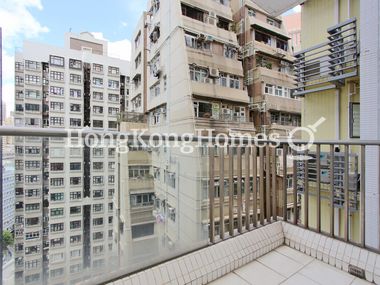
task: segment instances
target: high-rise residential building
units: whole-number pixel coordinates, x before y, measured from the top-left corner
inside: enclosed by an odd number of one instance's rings
[[[301,126],[301,101],[292,97],[291,92],[295,85],[292,68],[294,59],[290,45],[290,38],[281,19],[277,17],[273,17],[252,0],[241,1],[237,0],[232,0],[231,4],[234,14],[237,30],[240,32],[238,38],[242,49],[241,56],[243,59],[245,77],[245,81],[250,99],[250,114],[256,127],[258,132],[267,134],[276,133],[285,138],[296,127]]]
[[[15,183],[14,150],[14,146],[12,142],[8,140],[4,136],[3,141],[2,163],[3,171],[2,170],[3,188],[3,199],[2,203],[3,217],[3,230],[13,231],[13,228],[15,216]]]
[[[146,109],[150,133],[197,133],[209,135],[239,133],[255,133],[254,125],[249,118],[249,97],[244,85],[244,76],[242,63],[239,59],[239,46],[234,28],[233,16],[229,1],[171,0],[173,1],[152,1],[148,13],[148,38],[147,42],[149,66],[147,76],[148,91]],[[208,213],[207,205],[209,178],[206,157],[207,147],[198,147],[190,154],[183,153],[179,148],[160,146],[152,149],[152,161],[156,201],[154,213],[158,222],[155,229],[160,238],[160,245],[167,249],[177,249],[190,248],[196,245],[207,243],[208,231],[207,219]]]
[[[118,161],[115,147],[86,146],[82,140],[76,139],[17,137],[15,143],[15,184],[15,279],[17,284],[66,284],[75,283],[105,271],[115,266],[117,253],[116,238],[114,234],[115,211],[114,200],[115,193],[118,189]],[[15,59],[15,126],[46,128],[77,129],[88,127],[94,130],[114,131],[118,129],[118,114],[125,109],[129,68],[129,62],[107,56],[107,42],[96,39],[89,33],[74,34],[68,33],[65,37],[65,44],[64,48],[29,42],[25,42],[21,53],[17,53]]]
[[[141,113],[145,113],[147,109],[147,56],[148,52],[147,41],[148,19],[148,15],[145,11],[137,23],[136,29],[133,35],[132,43],[131,62],[131,85],[129,102],[128,109],[131,112]]]
[[[282,16],[282,20],[285,26],[287,32],[290,38],[290,46],[291,50],[293,53],[297,52],[301,50],[301,12],[294,12],[296,13],[292,13]]]

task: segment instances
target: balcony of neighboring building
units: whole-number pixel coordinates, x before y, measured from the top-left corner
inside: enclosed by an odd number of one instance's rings
[[[237,38],[234,30],[234,26],[231,12],[227,15],[218,15],[217,12],[205,10],[205,8],[202,8],[204,2],[193,0],[190,1],[199,2],[197,6],[194,6],[183,3],[181,4],[182,8],[182,19],[184,27],[198,32],[206,35],[210,35],[230,43],[237,45]]]

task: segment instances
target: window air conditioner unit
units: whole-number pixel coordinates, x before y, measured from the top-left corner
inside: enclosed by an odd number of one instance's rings
[[[212,77],[220,77],[220,74],[218,69],[216,68],[210,68],[209,71],[209,76]]]
[[[152,70],[153,76],[158,78],[160,76],[161,72],[162,71],[160,66],[158,64],[154,64],[152,67]]]
[[[162,114],[166,114],[166,108],[160,108],[160,113]]]
[[[213,84],[213,80],[210,78],[206,78],[205,81],[205,83],[209,84]]]
[[[214,41],[214,37],[209,35],[207,36],[205,41],[208,42],[213,42]]]

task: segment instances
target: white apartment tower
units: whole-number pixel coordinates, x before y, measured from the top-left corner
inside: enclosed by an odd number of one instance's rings
[[[114,195],[118,188],[118,158],[114,147],[105,147],[101,148],[86,146],[79,141],[72,140],[70,145],[67,139],[51,138],[17,137],[15,143],[16,192],[15,215],[15,279],[17,284],[74,284],[92,276],[103,272],[115,265],[117,252],[117,239],[114,234],[115,213],[114,206]],[[95,130],[114,131],[118,129],[118,114],[125,111],[129,66],[129,62],[107,56],[107,42],[95,39],[89,32],[78,35],[67,33],[65,40],[65,47],[61,48],[25,41],[22,53],[16,54],[15,95],[15,126],[52,128],[81,129],[87,127]]]

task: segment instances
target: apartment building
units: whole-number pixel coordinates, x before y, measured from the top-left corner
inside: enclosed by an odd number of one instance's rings
[[[147,97],[147,56],[148,52],[147,43],[148,16],[145,11],[137,24],[136,29],[133,35],[132,43],[131,62],[131,83],[129,105],[128,111],[132,112],[141,113],[146,113]]]
[[[209,135],[239,133],[255,133],[255,128],[249,117],[249,97],[244,85],[244,76],[242,63],[239,59],[239,46],[234,28],[233,17],[229,1],[171,0],[173,1],[151,1],[148,13],[148,38],[147,42],[149,67],[147,77],[148,90],[147,103],[148,125],[151,133],[196,133],[199,129],[201,134]],[[152,161],[156,202],[154,214],[158,222],[155,229],[164,248],[179,250],[207,243],[208,212],[207,203],[209,182],[206,155],[207,147],[196,148],[192,154],[186,154],[174,147],[158,146],[152,149]]]
[[[115,265],[117,253],[116,238],[113,234],[115,218],[115,193],[118,188],[118,162],[115,148],[84,145],[83,141],[77,139],[39,138],[17,137],[15,143],[15,188],[15,279],[17,284],[73,284],[96,274],[100,274]],[[90,33],[73,34],[68,32],[65,36],[65,44],[64,48],[29,42],[25,42],[22,53],[17,53],[15,59],[15,126],[51,128],[81,129],[87,127],[97,130],[114,131],[118,129],[118,114],[125,110],[127,77],[130,63],[107,56],[107,42],[95,39]]]
[[[360,101],[368,100],[361,90],[359,71],[360,64],[358,43],[361,32],[360,23],[360,1],[356,0],[344,1],[323,1],[307,0],[302,6],[302,50],[295,54],[295,74],[297,78],[297,86],[293,91],[294,95],[303,98],[302,125],[307,126],[313,125],[322,118],[326,120],[324,124],[318,127],[314,137],[318,140],[334,139],[339,140],[355,140],[360,138],[361,132],[360,117]],[[335,173],[333,183],[325,171],[321,172],[322,182],[322,231],[327,230],[333,223],[336,236],[343,236],[344,221],[342,217],[347,204],[349,213],[349,235],[351,239],[358,241],[360,234],[359,228],[360,212],[360,190],[361,177],[358,173],[360,161],[360,148],[351,146],[345,158],[346,149],[342,146],[336,146],[334,154]],[[344,183],[342,167],[349,167],[349,204],[342,197]],[[310,184],[310,213],[315,216],[317,201],[315,196],[316,190],[315,184]],[[334,184],[334,215],[325,209],[331,204],[325,198],[332,194],[328,186],[329,182]],[[321,156],[326,160],[322,162],[322,169],[330,159],[330,149],[322,149]],[[301,182],[298,188],[302,203],[304,203],[304,186]],[[311,216],[310,225],[315,226],[315,217]],[[311,165],[311,172],[315,171],[315,166]],[[307,134],[303,134],[304,138],[308,139]],[[305,218],[301,214],[301,219]]]
[[[13,228],[15,216],[15,172],[14,157],[15,159],[14,150],[14,145],[7,142],[6,138],[2,138],[3,142],[3,158],[2,162],[3,172],[2,171],[3,179],[3,200],[2,204],[3,216],[3,230],[13,231]]]
[[[241,55],[244,67],[245,81],[250,99],[250,115],[255,125],[259,132],[268,134],[273,133],[278,133],[281,137],[286,137],[292,129],[301,125],[301,101],[291,96],[291,91],[295,83],[293,75],[292,64],[294,60],[290,43],[290,38],[285,29],[284,23],[280,18],[271,16],[263,9],[253,1],[249,0],[243,1],[234,0],[230,3],[234,14],[234,19],[237,24],[236,28],[239,32],[238,40],[241,47]]]
[[[296,13],[291,13],[287,15],[282,16],[282,20],[285,26],[285,28],[290,38],[290,47],[292,52],[295,53],[300,51],[301,49],[301,20],[302,22],[301,12],[294,12]]]

